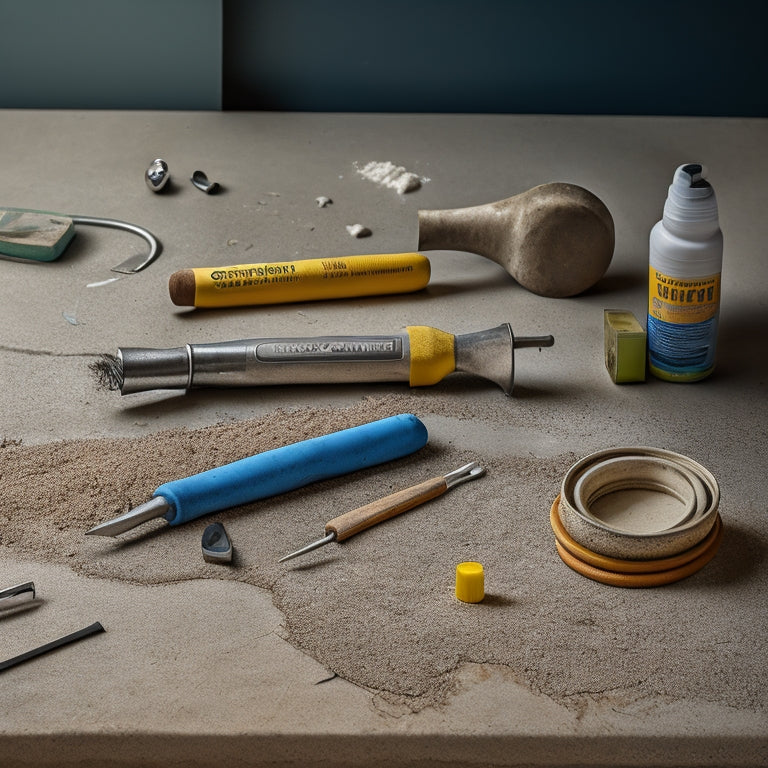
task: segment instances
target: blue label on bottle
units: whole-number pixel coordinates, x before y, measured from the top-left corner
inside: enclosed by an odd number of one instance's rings
[[[717,332],[717,317],[703,322],[683,324],[666,322],[648,315],[648,336],[649,364],[653,373],[659,377],[681,381],[695,381],[708,375],[714,369]]]

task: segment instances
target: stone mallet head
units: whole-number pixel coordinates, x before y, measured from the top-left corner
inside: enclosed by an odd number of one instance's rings
[[[499,264],[521,285],[532,292],[547,297],[560,298],[578,295],[594,285],[607,270],[613,255],[615,236],[613,218],[604,203],[592,193],[582,187],[565,183],[547,183],[501,201],[460,209],[419,211],[419,250],[460,250],[479,254]]]

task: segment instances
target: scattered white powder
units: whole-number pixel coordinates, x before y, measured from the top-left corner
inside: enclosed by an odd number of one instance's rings
[[[316,197],[316,202],[319,208],[324,208],[333,203],[332,199],[324,196]]]
[[[352,237],[361,238],[371,236],[372,232],[370,229],[360,224],[355,224],[346,226],[347,230]]]
[[[404,167],[394,165],[391,161],[379,162],[371,161],[362,168],[357,168],[357,172],[365,178],[386,187],[395,189],[400,195],[419,189],[422,182],[418,175],[408,171]]]

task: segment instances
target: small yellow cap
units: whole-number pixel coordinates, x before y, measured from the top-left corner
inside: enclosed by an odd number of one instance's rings
[[[482,601],[484,597],[484,570],[482,565],[477,562],[464,562],[457,565],[456,570],[456,578],[455,593],[457,598],[462,602],[475,603]]]

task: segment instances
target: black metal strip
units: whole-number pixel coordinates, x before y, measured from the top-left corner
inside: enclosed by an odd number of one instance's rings
[[[0,672],[4,671],[14,666],[73,642],[83,639],[94,634],[100,633],[105,631],[103,627],[99,622],[95,622],[94,624],[41,646],[0,663]]]

